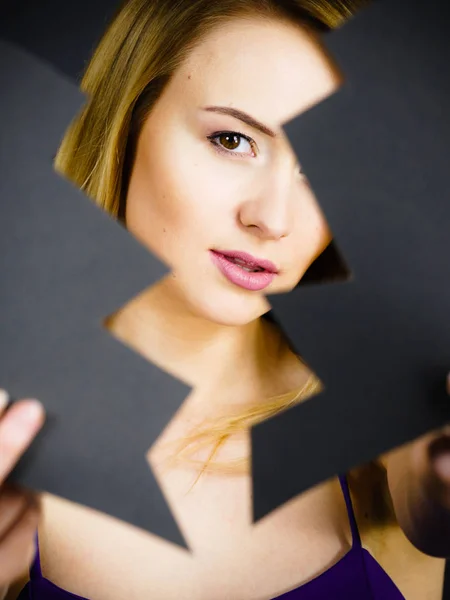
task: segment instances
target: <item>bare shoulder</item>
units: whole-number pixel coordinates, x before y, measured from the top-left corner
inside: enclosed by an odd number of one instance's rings
[[[381,460],[376,460],[351,471],[348,478],[359,529],[363,545],[374,557],[396,584],[405,597],[412,600],[420,599],[441,600],[443,587],[445,561],[422,553],[410,543],[398,524],[389,491],[385,463]]]
[[[171,598],[167,585],[169,581],[175,597],[180,591],[173,581],[174,570],[178,571],[181,579],[192,572],[192,557],[188,551],[104,514],[57,497],[45,494],[42,498],[43,517],[39,530],[39,543],[43,575],[59,587],[75,594],[94,600],[100,598],[149,597]]]

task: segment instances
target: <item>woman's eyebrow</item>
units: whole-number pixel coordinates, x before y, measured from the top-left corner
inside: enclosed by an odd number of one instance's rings
[[[221,106],[207,106],[202,109],[206,111],[229,115],[245,123],[251,127],[256,129],[269,136],[273,138],[277,137],[277,133],[265,125],[253,118],[253,117],[242,111],[234,108]]]

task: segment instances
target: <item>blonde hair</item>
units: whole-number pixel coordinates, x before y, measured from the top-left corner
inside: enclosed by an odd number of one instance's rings
[[[127,0],[120,7],[95,51],[82,80],[81,87],[87,96],[87,102],[66,132],[55,161],[56,170],[72,181],[99,205],[119,220],[124,220],[126,192],[139,133],[146,118],[172,75],[194,47],[212,30],[222,23],[235,18],[258,17],[284,19],[318,31],[336,28],[345,22],[366,0]],[[313,374],[305,387],[299,390],[241,409],[238,414],[226,416],[197,430],[185,439],[175,456],[188,462],[187,454],[193,448],[213,443],[213,450],[202,472],[207,468],[227,472],[230,466],[212,462],[213,456],[229,437],[281,412],[312,394],[320,384]],[[232,472],[248,470],[248,461],[244,458],[232,466]]]
[[[241,457],[224,461],[213,460],[227,440],[248,430],[253,426],[277,414],[314,395],[321,387],[320,381],[314,374],[310,374],[309,378],[303,386],[297,390],[273,397],[263,402],[258,402],[238,411],[234,414],[226,414],[212,421],[208,421],[174,444],[169,444],[165,447],[174,450],[166,462],[166,466],[190,466],[199,470],[193,486],[206,471],[223,475],[240,475],[248,474],[250,470],[250,462],[248,456]],[[192,459],[191,455],[211,447],[207,460]]]

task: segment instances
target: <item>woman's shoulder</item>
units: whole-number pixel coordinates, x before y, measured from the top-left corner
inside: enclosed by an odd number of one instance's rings
[[[371,553],[383,569],[390,575],[406,598],[441,598],[444,574],[444,560],[425,555],[412,545],[398,524],[390,494],[384,460],[378,459],[352,470],[347,477],[352,497],[355,514],[363,546]]]
[[[159,597],[158,592],[167,596],[168,581],[173,588],[173,573],[176,568],[181,577],[190,570],[192,561],[189,551],[97,511],[45,493],[42,498],[43,516],[38,532],[42,574],[58,587],[85,598],[107,597],[113,600],[129,596]],[[152,590],[145,589],[151,583]]]

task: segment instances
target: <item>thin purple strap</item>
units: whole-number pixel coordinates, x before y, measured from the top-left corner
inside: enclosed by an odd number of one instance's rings
[[[345,475],[339,477],[339,479],[343,493],[347,509],[352,535],[352,547],[357,546],[361,547],[361,540],[358,528],[353,506],[350,493],[347,479]]]
[[[42,578],[41,564],[39,546],[38,533],[36,532],[35,540],[36,548],[36,552],[35,557],[32,564],[30,568],[30,579],[33,580]]]

